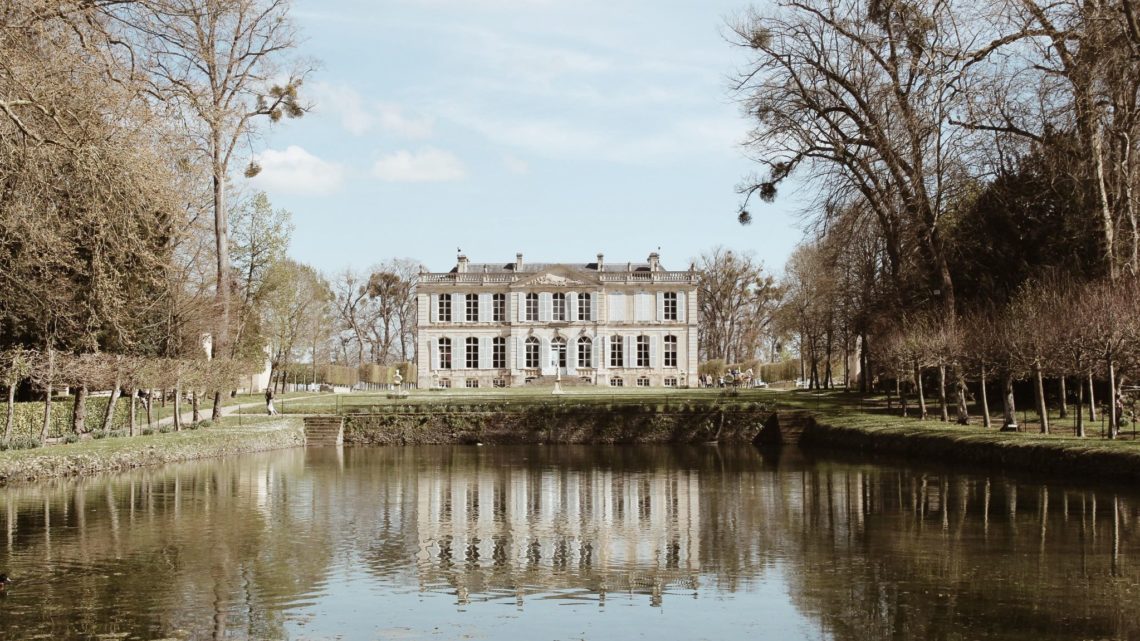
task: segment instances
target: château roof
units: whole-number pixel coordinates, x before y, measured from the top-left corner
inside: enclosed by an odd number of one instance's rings
[[[467,273],[537,273],[562,268],[581,270],[598,271],[598,262],[582,263],[525,263],[518,269],[515,262],[505,264],[491,263],[469,263],[467,267]],[[652,271],[649,263],[642,262],[634,263],[619,263],[613,264],[606,262],[605,271],[619,271],[645,272]],[[459,269],[458,264],[447,273],[458,273]]]

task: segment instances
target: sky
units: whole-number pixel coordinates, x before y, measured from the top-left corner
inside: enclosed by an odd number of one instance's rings
[[[726,22],[749,7],[743,0],[295,0],[292,14],[304,39],[297,53],[318,63],[301,91],[313,112],[268,128],[253,149],[263,171],[246,186],[266,191],[275,206],[291,210],[295,227],[290,255],[331,274],[348,267],[363,269],[393,257],[415,258],[433,271],[449,271],[460,248],[472,262],[510,262],[518,251],[535,262],[591,262],[600,251],[609,263],[641,261],[659,248],[666,269],[686,269],[699,254],[717,245],[752,253],[777,273],[802,234],[797,224],[801,204],[785,196],[773,204],[751,203],[754,223],[744,228],[735,221],[741,198],[734,189],[756,167],[740,145],[750,127],[730,89],[731,78],[746,63],[745,53],[726,40]]]

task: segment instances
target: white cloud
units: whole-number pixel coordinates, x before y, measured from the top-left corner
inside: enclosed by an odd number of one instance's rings
[[[271,192],[307,195],[327,194],[337,191],[342,185],[345,172],[342,166],[321,159],[298,146],[291,145],[283,150],[268,149],[255,156],[255,160],[262,168],[261,172],[251,180],[254,185]]]
[[[460,159],[450,152],[428,147],[415,152],[404,150],[382,157],[373,164],[372,171],[373,175],[387,182],[447,182],[460,180],[466,177],[467,173],[465,166]]]
[[[384,131],[407,138],[418,139],[428,138],[432,135],[434,128],[434,123],[432,119],[426,116],[412,117],[404,114],[399,106],[389,103],[380,102],[375,105],[378,123]]]
[[[342,126],[350,133],[359,136],[378,128],[383,132],[406,138],[419,139],[430,137],[433,133],[434,125],[433,119],[427,116],[413,116],[406,114],[401,106],[388,102],[378,101],[369,103],[351,86],[316,83],[315,90],[318,112],[338,117]]]
[[[529,173],[530,166],[528,162],[513,155],[508,154],[503,157],[504,166],[513,174],[522,175]]]

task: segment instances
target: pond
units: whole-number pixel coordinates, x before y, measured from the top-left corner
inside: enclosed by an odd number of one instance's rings
[[[1131,491],[987,474],[808,457],[793,449],[777,456],[739,447],[452,447],[290,450],[0,490],[4,537],[0,544],[0,568],[15,579],[0,599],[0,639],[483,639],[568,640],[685,639],[1125,639],[1140,636],[1140,496]]]

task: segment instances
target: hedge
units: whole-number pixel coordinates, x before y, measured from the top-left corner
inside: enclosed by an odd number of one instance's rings
[[[38,439],[43,424],[44,402],[21,402],[14,405],[15,413],[13,429],[13,438],[21,437]],[[52,414],[49,429],[49,438],[55,438],[74,433],[72,427],[74,403],[74,398],[63,398],[52,401]],[[107,405],[110,400],[109,396],[88,397],[86,404],[86,429],[90,432],[101,428]],[[130,399],[124,395],[117,404],[111,430],[126,430],[129,426],[129,413]],[[143,403],[136,403],[136,418],[145,422],[145,411],[140,412]],[[0,421],[6,420],[7,412],[7,405],[3,403],[0,407]]]

